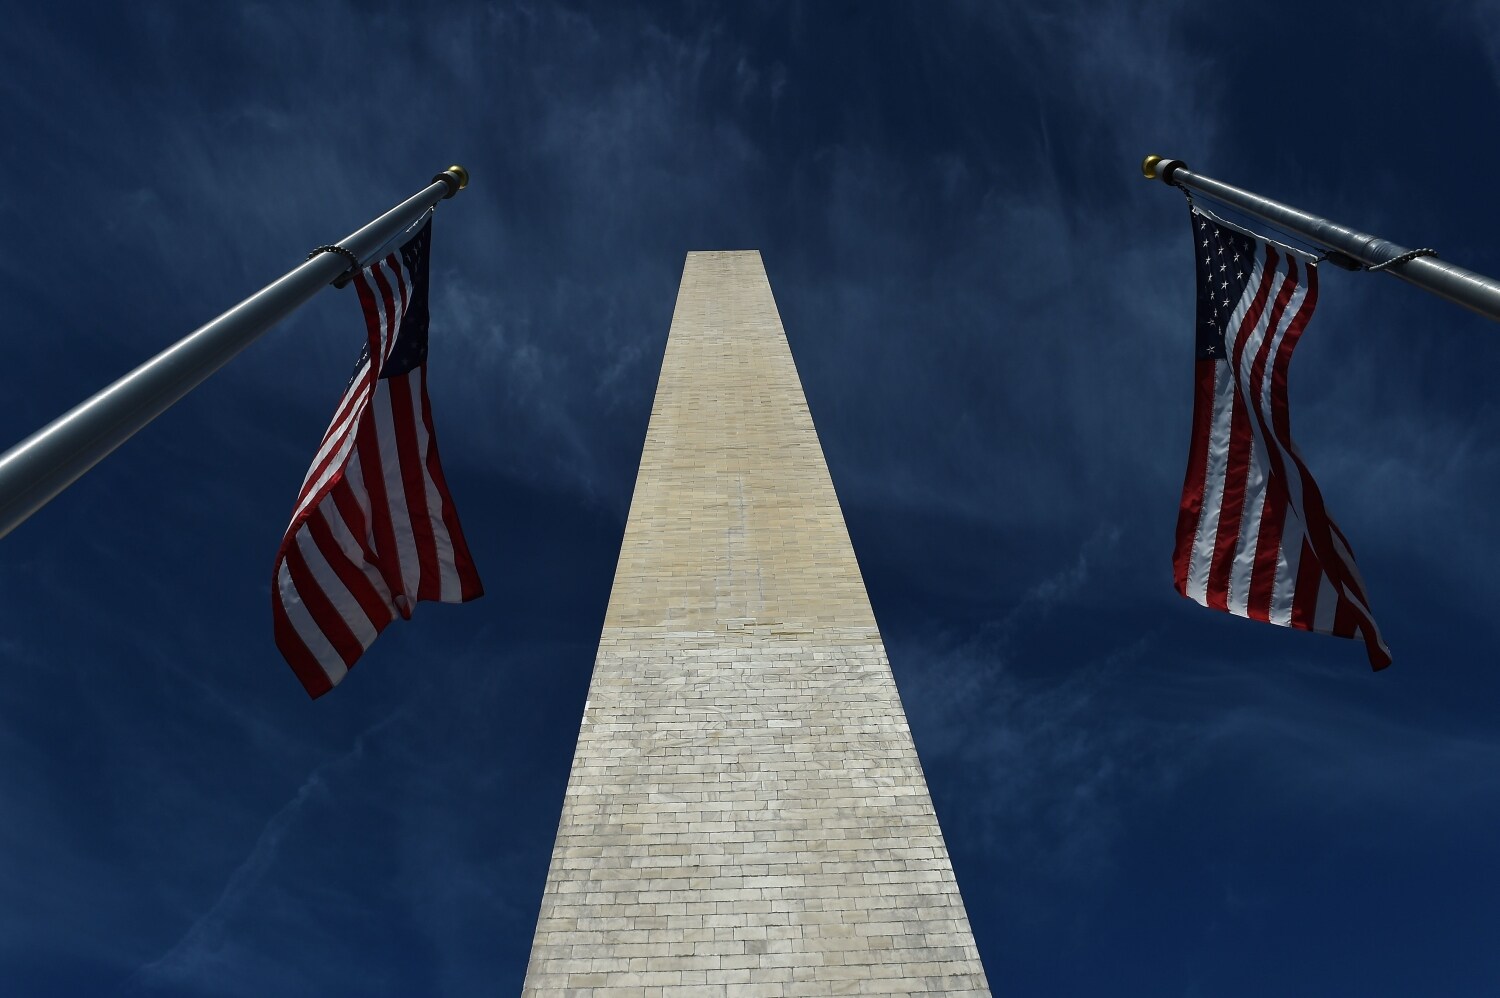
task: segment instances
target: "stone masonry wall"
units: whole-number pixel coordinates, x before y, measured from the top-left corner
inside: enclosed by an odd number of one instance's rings
[[[758,251],[688,255],[562,814],[525,984],[526,995],[675,996],[990,994],[885,653]]]

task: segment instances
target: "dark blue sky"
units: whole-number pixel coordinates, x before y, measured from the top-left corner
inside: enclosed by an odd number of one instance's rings
[[[1183,199],[1137,173],[1149,151],[1489,274],[1500,274],[1492,184],[1500,172],[1500,6],[1453,4],[978,3],[633,6],[128,3],[88,10],[6,2],[0,12],[0,290],[6,303],[0,446],[20,437],[458,161],[474,182],[434,220],[431,380],[444,464],[489,594],[471,607],[426,606],[387,632],[339,690],[310,703],[272,645],[268,589],[272,558],[302,476],[361,342],[353,292],[326,291],[0,544],[0,971],[7,993],[34,995],[461,995],[518,991],[683,259],[689,249],[761,249],[900,687],[988,974],[998,994],[1486,996],[1500,990],[1500,722],[1497,659],[1500,328],[1389,278],[1329,270],[1292,376],[1293,430],[1355,550],[1396,664],[1372,675],[1360,646],[1203,611],[1173,593],[1169,560],[1191,410],[1193,268]]]

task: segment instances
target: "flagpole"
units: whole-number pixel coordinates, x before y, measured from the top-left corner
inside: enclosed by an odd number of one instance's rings
[[[468,172],[457,164],[440,173],[423,189],[332,246],[318,247],[307,261],[194,331],[0,455],[0,538],[7,534],[112,451],[211,375],[257,338],[330,283],[340,283],[360,266],[441,199],[450,198],[468,185]]]
[[[1334,252],[1331,261],[1349,269],[1378,269],[1496,321],[1500,321],[1500,282],[1485,276],[1435,258],[1432,250],[1412,250],[1189,170],[1181,161],[1150,155],[1142,163],[1143,176],[1204,195]]]

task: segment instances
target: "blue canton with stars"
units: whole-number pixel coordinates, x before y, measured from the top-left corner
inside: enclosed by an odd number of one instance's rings
[[[1256,240],[1222,225],[1196,211],[1191,211],[1197,274],[1197,314],[1196,359],[1201,360],[1224,360],[1226,352],[1224,328],[1248,283],[1258,248]]]
[[[430,217],[414,236],[401,246],[398,252],[411,281],[408,305],[399,330],[397,340],[387,361],[379,376],[383,379],[401,376],[418,367],[426,361],[428,354],[429,313],[428,302],[428,263],[431,222]],[[362,349],[348,381],[351,385],[369,358],[368,340]]]

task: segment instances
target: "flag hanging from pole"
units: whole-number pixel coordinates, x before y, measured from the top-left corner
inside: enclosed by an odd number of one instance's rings
[[[1364,640],[1371,665],[1378,670],[1390,664],[1391,655],[1377,628],[1348,542],[1326,511],[1321,494],[1289,432],[1287,378],[1291,355],[1316,306],[1318,284],[1316,262],[1298,252],[1251,236],[1194,206],[1191,213],[1197,269],[1197,318],[1194,411],[1189,459],[1177,527],[1174,570],[1177,591],[1206,607],[1293,628]]]
[[[317,698],[337,684],[394,617],[410,618],[416,601],[466,602],[483,594],[440,464],[427,388],[429,214],[399,238],[400,246],[353,277],[367,328],[367,342],[300,489],[292,517],[275,559],[272,591],[275,642],[310,696]]]

